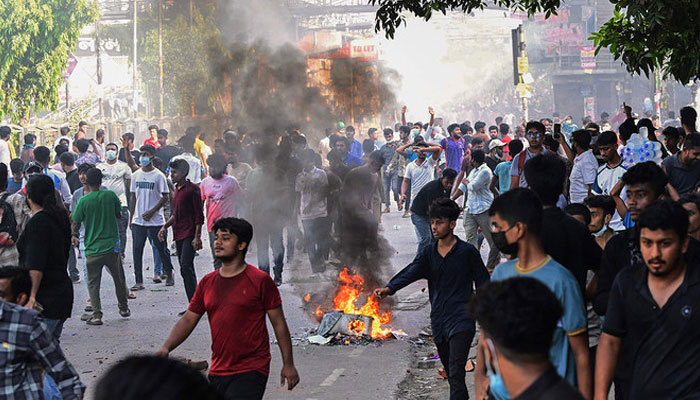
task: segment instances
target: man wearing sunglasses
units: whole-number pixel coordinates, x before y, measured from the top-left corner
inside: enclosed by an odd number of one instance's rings
[[[511,177],[510,190],[518,187],[529,188],[524,174],[524,164],[530,159],[541,154],[550,153],[544,148],[543,143],[545,135],[545,127],[541,122],[535,121],[531,121],[526,124],[526,140],[528,141],[529,147],[518,154],[514,156],[510,173]]]

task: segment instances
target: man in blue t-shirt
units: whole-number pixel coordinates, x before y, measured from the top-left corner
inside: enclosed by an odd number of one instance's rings
[[[330,137],[330,144],[331,148],[336,150],[343,155],[343,163],[351,169],[362,165],[361,159],[350,152],[350,146],[349,142],[347,138],[342,136],[334,136],[336,135]]]
[[[456,171],[459,171],[461,166],[462,160],[467,146],[461,136],[460,126],[457,124],[450,124],[447,129],[450,137],[440,140],[440,146],[443,150],[445,154],[446,164],[446,168],[450,168]]]
[[[493,239],[495,244],[504,254],[517,254],[518,257],[497,266],[491,277],[494,282],[520,276],[527,276],[541,281],[553,292],[562,305],[563,313],[555,331],[550,349],[550,359],[558,374],[573,386],[577,386],[584,398],[591,398],[592,388],[592,380],[586,330],[587,322],[584,304],[580,288],[575,278],[569,271],[546,254],[541,243],[540,234],[542,223],[542,205],[536,194],[528,189],[516,188],[496,198],[489,211],[494,226]],[[484,398],[486,386],[483,352],[479,351],[477,355],[477,368],[475,372],[476,398]],[[479,347],[483,349],[483,344],[480,339]],[[503,400],[506,398],[496,397],[497,400]]]

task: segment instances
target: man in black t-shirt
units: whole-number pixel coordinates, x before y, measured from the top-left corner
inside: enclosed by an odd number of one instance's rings
[[[425,247],[434,242],[434,238],[432,234],[429,216],[429,208],[433,201],[442,197],[448,197],[457,175],[456,171],[448,168],[443,171],[442,177],[438,180],[434,180],[428,183],[420,190],[411,204],[412,220],[418,241],[418,254]]]
[[[489,389],[493,398],[508,398],[522,400],[583,400],[582,395],[557,373],[550,361],[549,353],[555,329],[563,314],[562,306],[556,296],[542,283],[534,278],[524,277],[516,277],[505,280],[491,282],[478,289],[476,296],[470,302],[471,313],[480,325],[482,338],[478,351],[483,351],[485,364],[490,380]]]
[[[181,154],[182,152],[179,148],[167,144],[168,136],[168,131],[164,129],[159,129],[157,133],[158,142],[160,146],[157,150],[156,148],[155,156],[159,158],[163,161],[161,171],[165,173],[171,159],[177,155]]]

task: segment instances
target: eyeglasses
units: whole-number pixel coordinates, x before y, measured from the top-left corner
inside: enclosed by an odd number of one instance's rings
[[[544,135],[540,132],[527,132],[526,135],[528,137],[538,138],[543,136]]]

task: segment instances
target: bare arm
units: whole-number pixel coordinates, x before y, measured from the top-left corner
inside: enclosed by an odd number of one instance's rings
[[[576,372],[578,388],[584,398],[588,400],[592,400],[592,380],[590,364],[587,332],[584,330],[583,332],[569,337],[568,338],[575,359],[576,367]]]
[[[163,345],[161,349],[156,352],[156,356],[162,356],[167,357],[169,353],[175,349],[187,339],[198,323],[202,316],[191,311],[187,310],[186,312],[174,326],[169,336]]]
[[[496,198],[500,195],[499,188],[499,180],[498,175],[494,174],[491,181],[490,185],[490,189]]]
[[[623,218],[627,212],[627,207],[624,201],[620,196],[623,189],[625,185],[623,181],[619,180],[613,188],[610,193],[610,195],[613,199],[615,203],[618,214]]]
[[[283,311],[281,306],[267,311],[268,317],[273,327],[283,360],[283,366],[281,372],[281,379],[280,384],[284,385],[286,379],[288,390],[292,390],[299,382],[299,376],[294,364],[292,345],[290,334]]]
[[[432,127],[434,125],[435,117],[435,113],[433,108],[431,107],[429,107],[428,110],[430,115],[429,126],[430,127]]]
[[[130,227],[134,216],[136,200],[136,195],[133,191],[131,194],[131,200],[129,206],[130,210],[129,221],[129,225]]]
[[[485,358],[483,354],[483,345],[482,336],[480,336],[478,341],[477,348],[477,353],[476,366],[474,372],[474,378],[476,398],[478,400],[482,400],[487,398],[486,394],[489,384],[489,380],[487,379],[485,365]]]
[[[566,140],[563,134],[559,134],[558,140],[562,147],[568,159],[573,163],[576,156]]]
[[[512,190],[518,187],[519,187],[520,181],[520,176],[518,175],[511,175],[511,178],[509,190]]]
[[[461,192],[459,190],[459,183],[462,182],[463,177],[464,179],[465,172],[461,170],[460,171],[453,185],[451,193],[451,197],[453,200],[461,196]]]
[[[406,149],[407,148],[413,145],[413,144],[414,143],[410,142],[403,145],[402,145],[396,149],[396,152],[403,156],[407,156]]]
[[[401,124],[405,126],[406,124],[406,116],[405,116],[407,109],[408,108],[404,105],[401,110]]]
[[[30,296],[29,300],[25,306],[27,308],[33,308],[36,301],[36,296],[42,280],[43,276],[43,272],[36,270],[30,270],[29,272],[32,284]]]
[[[611,386],[617,364],[620,348],[622,343],[622,339],[603,332],[601,336],[597,349],[595,368],[595,400],[607,400],[609,391]]]
[[[131,169],[133,173],[134,172],[139,168],[134,159],[131,153],[131,149],[133,148],[133,143],[127,140],[122,139],[122,146],[124,150],[125,158],[126,162]]]
[[[401,196],[400,201],[402,205],[405,200],[406,196],[406,191],[407,193],[409,186],[410,188],[410,179],[408,178],[404,178],[401,188]]]

